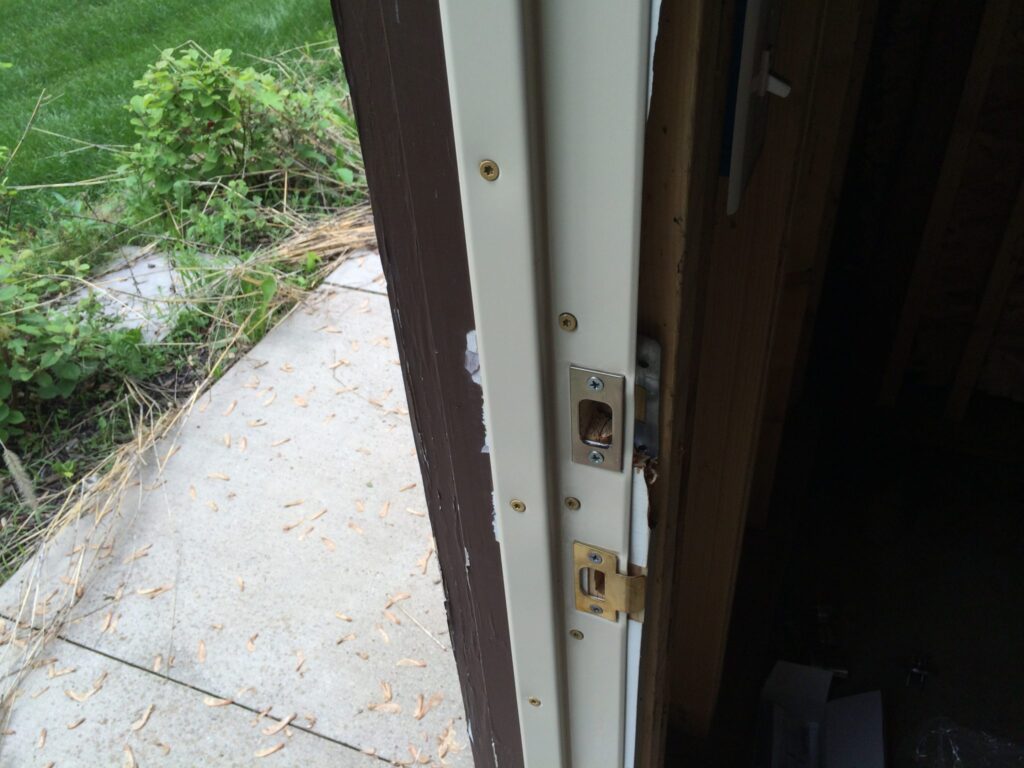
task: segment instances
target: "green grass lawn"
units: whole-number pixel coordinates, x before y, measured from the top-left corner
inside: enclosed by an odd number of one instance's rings
[[[231,61],[244,66],[249,61],[244,54],[263,56],[311,42],[329,39],[334,35],[329,0],[82,0],[70,3],[60,0],[0,0],[0,60],[14,64],[11,69],[0,69],[0,145],[15,146],[43,88],[51,99],[36,117],[35,128],[98,144],[127,144],[134,140],[128,114],[123,107],[133,94],[132,84],[163,49],[193,40],[208,51],[225,47],[235,51]],[[36,184],[75,181],[101,175],[118,162],[112,154],[92,149],[70,152],[81,145],[35,131],[28,135],[10,171],[10,184]]]

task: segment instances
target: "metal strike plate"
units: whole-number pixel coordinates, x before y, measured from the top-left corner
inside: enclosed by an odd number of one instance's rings
[[[621,471],[623,458],[624,428],[623,414],[625,381],[624,376],[574,366],[570,367],[571,457],[573,462],[607,470]]]
[[[618,570],[618,557],[614,552],[577,541],[573,543],[575,606],[577,610],[617,623],[619,612],[625,612],[633,619],[642,621],[645,596],[645,576],[620,574]]]
[[[657,458],[659,450],[661,348],[658,341],[638,334],[635,385],[635,406],[634,447],[635,455]]]

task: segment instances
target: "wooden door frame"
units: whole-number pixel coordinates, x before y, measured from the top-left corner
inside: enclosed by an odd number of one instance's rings
[[[662,369],[657,480],[651,487],[651,536],[638,705],[637,767],[654,768],[664,765],[667,736],[677,724],[671,722],[671,678],[679,663],[670,652],[671,624],[676,620],[675,575],[683,528],[683,505],[690,461],[707,280],[727,78],[732,4],[708,0],[663,0],[654,57],[651,100],[646,133],[639,286],[639,331],[661,343]]]
[[[492,483],[488,456],[480,451],[484,438],[480,389],[466,371],[466,337],[475,328],[437,0],[399,0],[385,5],[365,0],[331,0],[357,120],[419,458],[448,601],[449,621],[477,767],[523,765],[500,557],[492,528]],[[652,488],[653,533],[639,700],[636,766],[663,766],[668,704],[668,644],[680,504],[695,394],[695,375],[709,234],[700,223],[710,218],[716,174],[729,36],[724,8],[710,0],[663,0],[645,162],[640,329],[663,342],[665,372],[661,436],[663,479]]]
[[[472,744],[474,763],[478,768],[519,767],[523,762],[500,552],[494,533],[491,469],[485,445],[481,388],[472,376],[467,340],[475,329],[439,11],[436,0],[331,0],[357,122],[414,435],[444,588],[450,632]]]
[[[771,411],[769,397],[784,403],[800,366],[798,350],[814,308],[816,290],[786,291],[788,286],[819,281],[854,111],[870,40],[874,0],[836,0],[807,20],[788,2],[802,45],[782,62],[798,75],[788,114],[775,126],[738,216],[726,221],[717,171],[732,33],[731,4],[700,0],[663,0],[645,158],[640,289],[640,331],[662,342],[660,478],[652,488],[652,537],[638,713],[637,766],[663,766],[667,730],[706,730],[714,707],[743,529],[758,466],[774,466],[773,441],[760,445],[761,428]],[[445,587],[452,640],[477,766],[521,766],[523,761],[499,546],[494,539],[491,465],[485,452],[481,389],[467,369],[467,338],[475,329],[438,0],[331,0],[360,135],[419,459]],[[794,206],[823,199],[810,217],[793,216]],[[739,335],[722,332],[737,324],[757,331]],[[732,425],[721,441],[715,423]],[[731,495],[701,489],[739,488]]]
[[[645,201],[645,237],[652,295],[649,323],[670,330],[668,349],[675,348],[676,362],[662,368],[672,377],[661,385],[677,414],[665,428],[675,439],[662,445],[659,470],[666,485],[653,496],[654,511],[663,517],[659,595],[665,620],[646,640],[659,646],[650,659],[669,674],[648,673],[650,708],[657,719],[668,709],[668,731],[677,740],[708,735],[715,713],[732,613],[734,589],[748,517],[762,516],[770,494],[782,424],[803,363],[798,351],[811,330],[871,40],[876,0],[832,0],[809,9],[794,0],[782,0],[773,68],[793,85],[790,97],[769,107],[764,145],[736,215],[725,215],[726,179],[705,167],[717,154],[720,131],[701,127],[701,110],[711,110],[710,122],[721,118],[724,62],[729,61],[731,10],[706,0],[674,0],[680,14],[693,14],[702,5],[706,55],[695,52],[684,64],[677,91],[698,83],[688,143],[659,141],[658,133],[673,128],[671,111],[662,123],[648,125],[648,186],[671,167],[690,184],[665,182],[666,199]],[[652,123],[656,115],[659,76],[656,52]],[[664,276],[674,272],[678,276],[667,297]],[[652,748],[658,748],[664,739],[651,738]]]

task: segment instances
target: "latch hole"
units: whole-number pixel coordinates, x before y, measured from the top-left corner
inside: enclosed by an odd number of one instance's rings
[[[582,593],[597,600],[603,600],[606,598],[605,587],[605,573],[601,571],[590,568],[582,568],[579,573],[580,577],[580,588]]]
[[[611,407],[605,402],[584,399],[579,402],[579,420],[580,440],[588,446],[605,449],[610,448],[613,442],[613,413]]]

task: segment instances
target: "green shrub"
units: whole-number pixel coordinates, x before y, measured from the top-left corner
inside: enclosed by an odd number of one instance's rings
[[[170,198],[178,211],[186,211],[196,202],[202,215],[210,214],[210,203],[217,197],[231,197],[233,193],[225,184],[203,185],[199,183],[230,178],[246,181],[246,192],[259,192],[263,204],[273,205],[282,200],[288,188],[294,208],[312,191],[324,198],[323,204],[343,202],[345,186],[361,191],[363,184],[354,123],[346,108],[344,84],[339,65],[334,78],[311,89],[287,87],[282,81],[301,87],[293,75],[279,79],[272,73],[231,65],[231,50],[217,50],[211,55],[191,46],[163,51],[158,59],[134,85],[138,92],[127,105],[138,140],[128,153],[128,181],[138,201],[158,211]],[[324,176],[335,183],[327,188],[320,179]]]
[[[134,84],[139,93],[131,99],[128,108],[132,114],[131,122],[141,141],[133,149],[131,160],[143,180],[158,195],[168,195],[179,181],[198,180],[239,173],[264,155],[271,137],[265,125],[268,106],[282,108],[284,103],[273,78],[258,74],[250,68],[244,71],[229,65],[230,50],[218,50],[211,56],[205,56],[195,47],[177,53],[172,49],[163,51],[158,61]],[[188,189],[187,185],[180,185],[176,191]]]
[[[22,433],[22,426],[30,416],[36,424],[47,401],[70,398],[81,385],[98,376],[140,376],[153,371],[158,354],[142,344],[140,330],[115,328],[94,297],[85,299],[72,306],[61,306],[53,285],[70,284],[71,280],[60,280],[51,275],[36,275],[26,266],[32,263],[31,252],[12,253],[8,244],[6,254],[0,249],[0,439],[5,441]],[[81,278],[89,269],[73,260],[65,263],[68,278]]]
[[[279,265],[267,260],[267,246],[302,222],[365,198],[365,183],[356,132],[337,49],[313,46],[260,64],[266,71],[232,65],[230,50],[208,53],[192,45],[163,51],[137,82],[127,110],[139,141],[127,150],[116,182],[65,198],[51,190],[33,196],[42,213],[12,230],[5,214],[16,197],[5,181],[11,152],[0,146],[0,440],[45,431],[53,414],[85,411],[125,390],[118,378],[151,376],[167,362],[174,369],[188,346],[233,344],[235,336],[250,344],[267,332],[279,309],[281,292],[305,289],[319,265],[314,255],[305,264]],[[94,298],[70,305],[68,297],[121,244],[137,237],[163,240],[184,282],[193,309],[186,309],[167,344],[145,345],[138,330],[116,328]]]
[[[245,246],[252,238],[262,236],[272,224],[265,210],[261,209],[262,197],[251,193],[246,182],[240,179],[232,179],[203,205],[194,204],[190,206],[185,218],[188,223],[185,228],[186,240],[192,243],[209,244],[213,247],[224,248],[233,253],[241,254],[246,250]]]

